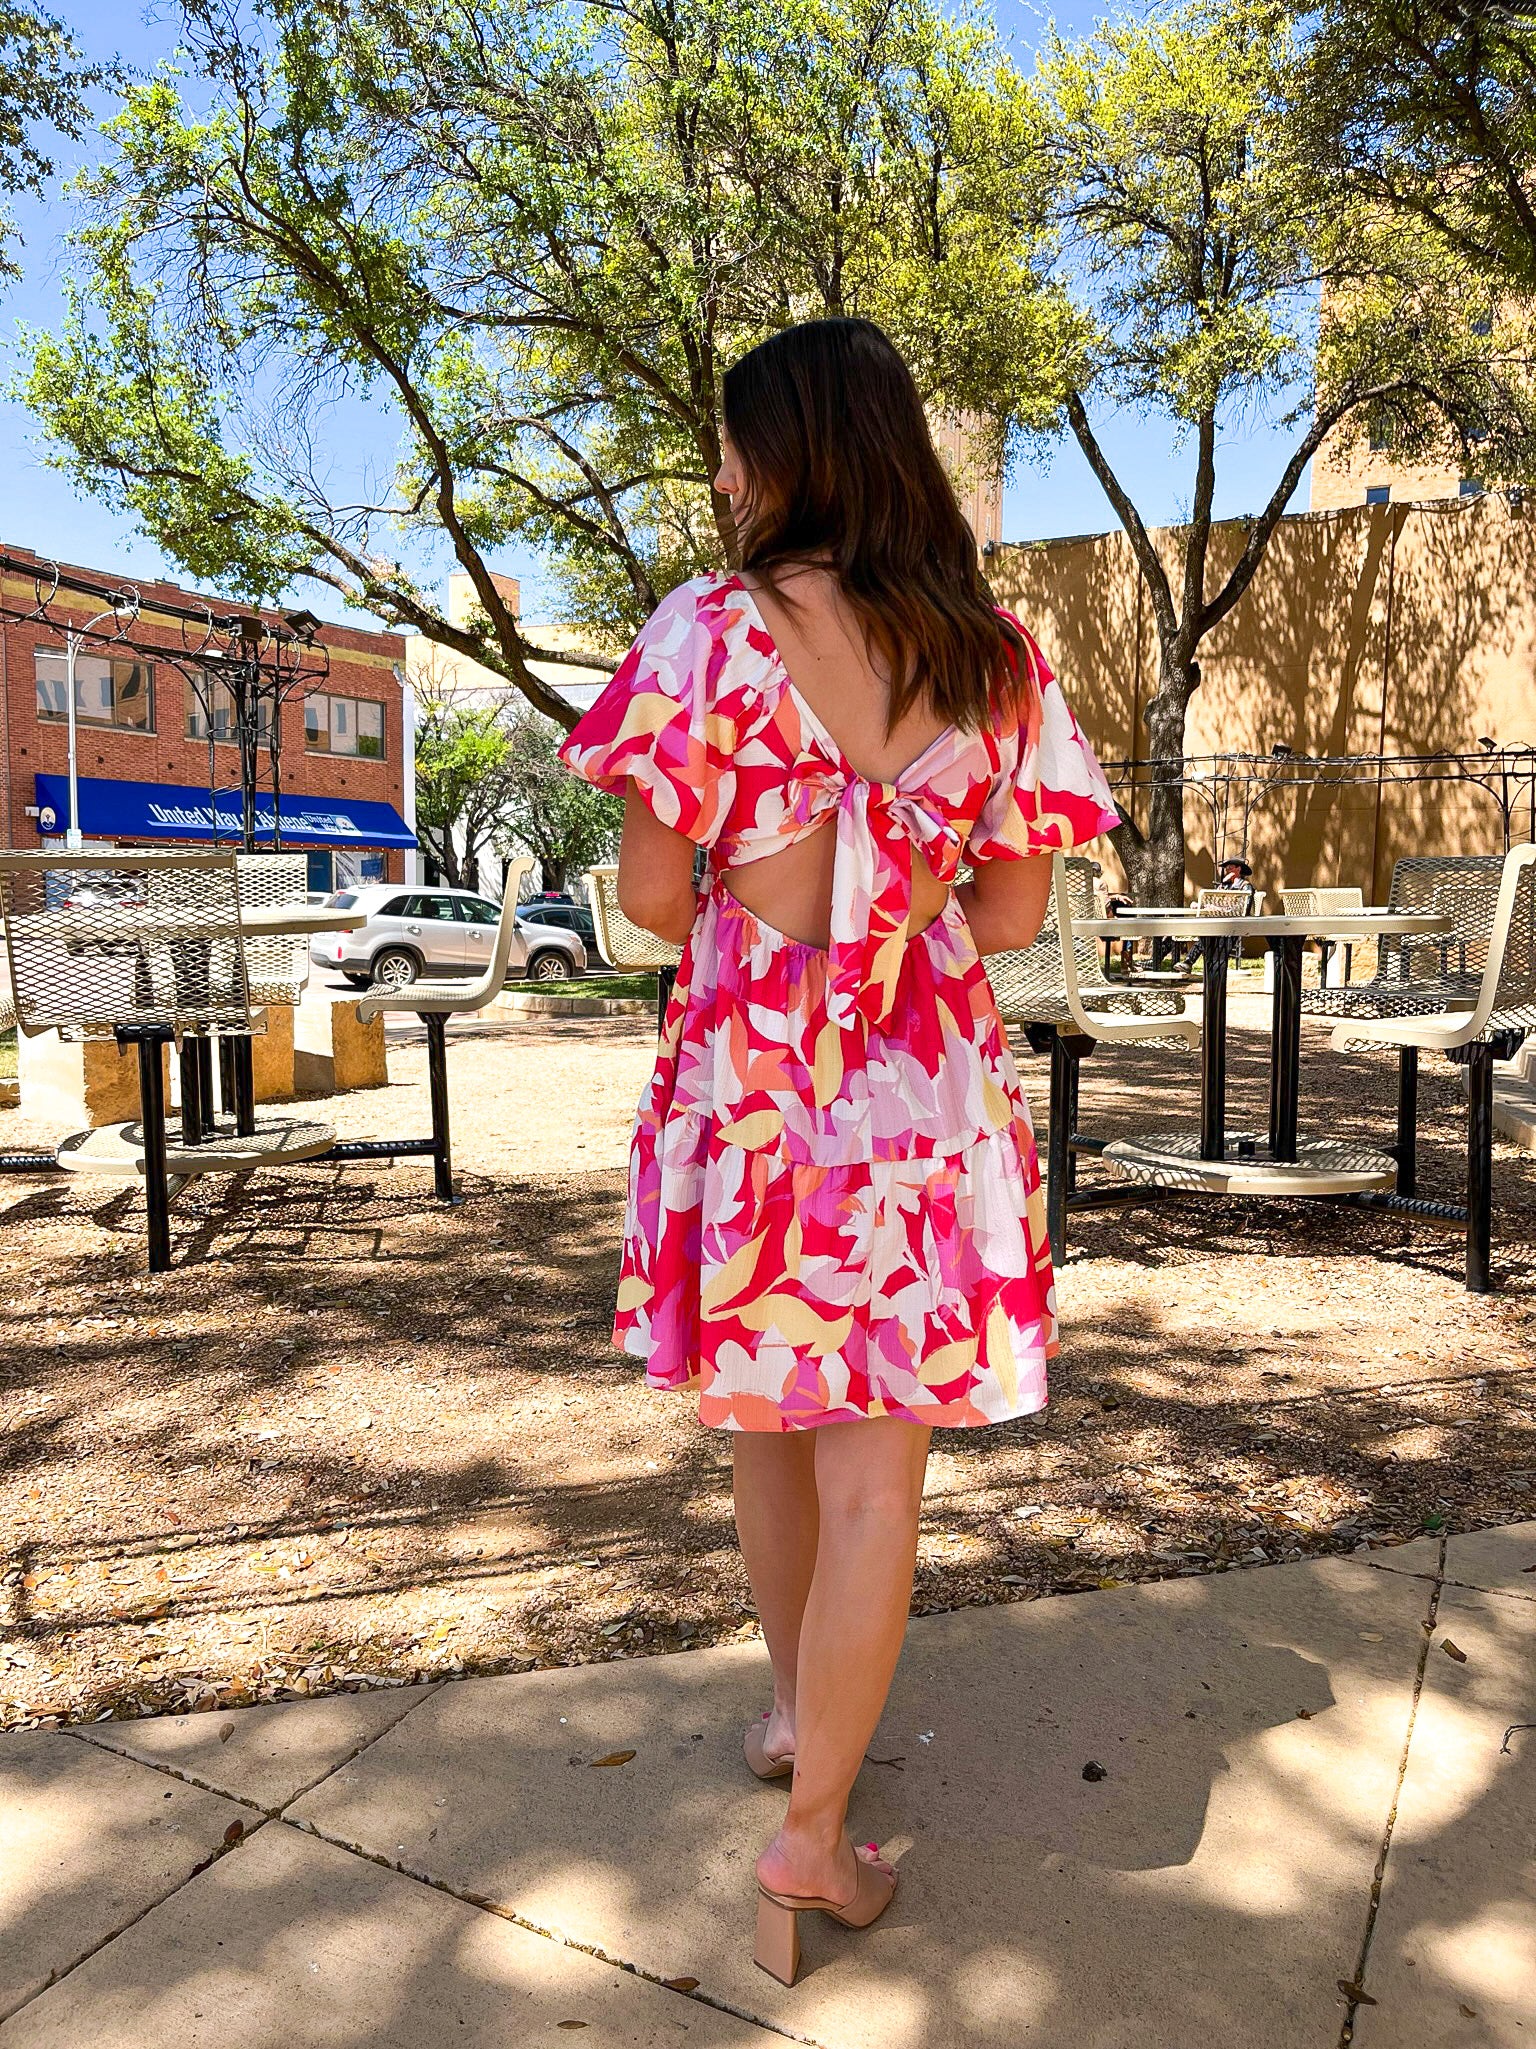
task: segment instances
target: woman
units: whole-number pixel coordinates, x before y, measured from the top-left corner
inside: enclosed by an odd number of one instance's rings
[[[890,1685],[908,1615],[929,1431],[997,1422],[1039,1409],[1056,1340],[1052,1280],[1030,1120],[979,955],[1030,943],[1044,919],[1054,850],[1084,843],[1118,822],[1107,786],[1033,641],[993,605],[909,372],[882,331],[862,320],[824,320],[789,328],[753,350],[726,375],[719,492],[731,502],[744,569],[696,577],[667,596],[562,752],[569,768],[626,800],[618,892],[628,918],[685,948],[636,1132],[614,1342],[645,1361],[650,1385],[696,1392],[702,1423],[733,1432],[736,1525],[773,1666],[773,1707],[746,1731],[746,1761],[761,1778],[792,1777],[787,1818],[760,1858],[757,1962],[788,1984],[798,1968],[797,1913],[815,1908],[862,1928],[889,1904],[896,1873],[871,1844],[855,1854],[844,1829],[849,1794]],[[709,850],[706,888],[694,890],[696,847]]]

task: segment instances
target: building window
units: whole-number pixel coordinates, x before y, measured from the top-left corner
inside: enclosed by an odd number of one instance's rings
[[[1383,485],[1367,487],[1365,501],[1368,506],[1387,505],[1390,501],[1390,486]]]
[[[75,663],[75,710],[78,723],[145,732],[153,732],[153,665],[133,660],[80,653]],[[36,713],[40,721],[67,722],[68,667],[65,652],[40,649],[35,654]]]
[[[229,685],[220,678],[209,675],[197,687],[188,681],[186,705],[186,735],[189,739],[206,741],[211,737],[215,742],[232,743],[237,740],[234,697]],[[259,741],[265,745],[271,727],[271,699],[263,695],[257,701],[257,728]]]
[[[384,707],[382,702],[315,693],[305,700],[305,744],[308,751],[379,759],[384,757]]]

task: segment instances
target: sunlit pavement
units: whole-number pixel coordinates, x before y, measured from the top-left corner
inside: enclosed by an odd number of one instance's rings
[[[801,1982],[787,1990],[752,1966],[753,1855],[774,1829],[785,1792],[750,1779],[740,1758],[741,1729],[767,1698],[761,1644],[0,1739],[0,2043],[4,2049],[143,2049],[522,2044],[566,2027],[594,2045],[739,2045],[773,2036],[845,2049],[1025,2043],[1048,2049],[1334,2049],[1536,2044],[1536,1729],[1536,1624],[1536,1523],[1387,1550],[931,1616],[914,1621],[889,1709],[856,1788],[851,1827],[900,1861],[898,1899],[875,1929],[858,1935],[808,1916]]]

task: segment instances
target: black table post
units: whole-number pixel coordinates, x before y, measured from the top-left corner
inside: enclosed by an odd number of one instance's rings
[[[1419,1062],[1419,1048],[1405,1045],[1399,1048],[1396,1145],[1393,1149],[1396,1166],[1396,1194],[1410,1199],[1416,1192],[1417,1098]]]
[[[184,1146],[197,1146],[205,1135],[206,1126],[202,1095],[202,1079],[197,1040],[190,1035],[185,1035],[179,1053],[181,1096],[181,1141]]]
[[[1225,1159],[1225,1111],[1228,942],[1223,938],[1207,937],[1202,943],[1203,1020],[1202,1025],[1201,1158],[1210,1162]]]
[[[1274,975],[1271,1057],[1269,1148],[1271,1161],[1293,1163],[1297,1160],[1297,1144],[1303,939],[1297,935],[1271,941]]]
[[[1466,1252],[1466,1285],[1468,1292],[1485,1293],[1490,1289],[1491,1223],[1491,1156],[1493,1125],[1493,1046],[1486,1042],[1473,1042],[1465,1048],[1468,1101],[1466,1191],[1467,1229]]]
[[[233,1083],[233,1107],[236,1135],[251,1136],[256,1130],[254,1099],[253,1051],[251,1034],[240,1031],[221,1042],[230,1048],[230,1066]]]

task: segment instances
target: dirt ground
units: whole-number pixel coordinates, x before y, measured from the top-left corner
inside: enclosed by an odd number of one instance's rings
[[[629,1118],[650,1057],[651,1025],[631,1019],[520,1019],[455,1029],[450,1057],[462,1206],[438,1208],[424,1166],[317,1168],[192,1186],[174,1210],[175,1272],[146,1276],[139,1200],[105,1182],[7,1177],[0,1184],[0,1521],[0,1724],[18,1728],[406,1681],[427,1675],[652,1654],[751,1634],[756,1626],[732,1535],[727,1439],[698,1429],[686,1400],[649,1393],[608,1344]],[[1495,1294],[1467,1297],[1457,1236],[1331,1205],[1174,1199],[1075,1215],[1060,1291],[1066,1341],[1045,1415],[989,1430],[935,1437],[914,1606],[920,1610],[1058,1594],[1133,1579],[1218,1571],[1536,1514],[1536,1160],[1498,1148]],[[1121,1048],[1086,1064],[1082,1126],[1108,1135],[1195,1116],[1194,1058]],[[1381,1056],[1337,1056],[1307,1027],[1302,1116],[1309,1129],[1390,1136],[1393,1070]],[[350,1136],[426,1129],[424,1051],[414,1033],[392,1042],[390,1088],[339,1099],[323,1111]],[[1453,1068],[1425,1061],[1421,1188],[1457,1193],[1463,1125]],[[1266,1040],[1241,1021],[1232,1036],[1232,1124],[1263,1129]],[[0,1146],[56,1138],[0,1111]],[[1044,1124],[1045,1062],[1028,1056],[1023,1067]]]

